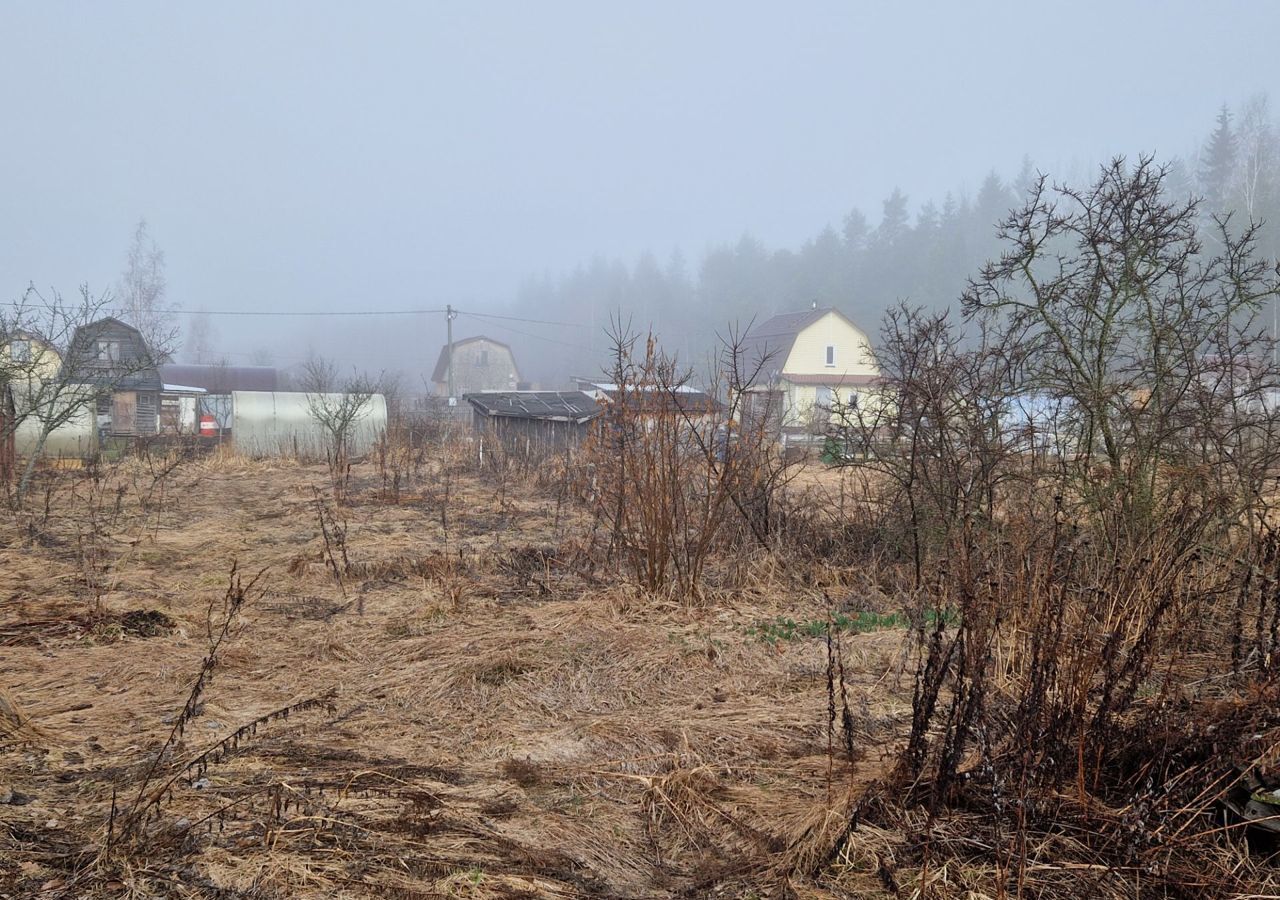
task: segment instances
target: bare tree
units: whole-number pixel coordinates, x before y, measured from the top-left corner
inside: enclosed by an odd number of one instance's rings
[[[119,304],[122,308],[122,318],[140,331],[149,346],[169,348],[174,347],[178,331],[168,307],[165,256],[152,237],[145,219],[138,220],[128,254],[126,267],[120,278],[117,289]]]
[[[248,364],[255,366],[261,366],[265,367],[274,365],[274,352],[268,347],[258,347],[249,352]]]
[[[741,421],[750,386],[758,379],[763,363],[750,368],[740,333],[729,331],[712,384],[703,392],[689,390],[692,371],[662,351],[652,333],[643,338],[643,353],[636,349],[642,337],[615,319],[608,335],[612,344],[611,395],[588,449],[597,520],[611,523],[611,549],[631,571],[638,584],[651,592],[673,589],[688,600],[699,598],[705,565],[720,541],[733,539],[729,524],[741,521],[746,539],[769,545],[773,501],[788,472],[765,421],[749,424]],[[729,398],[727,407],[714,398],[721,392]]]
[[[1275,135],[1267,94],[1255,94],[1244,104],[1237,130],[1237,158],[1236,187],[1242,212],[1251,220],[1257,219],[1266,199],[1265,192],[1273,186],[1280,175],[1280,161],[1277,157]]]
[[[131,376],[155,365],[157,352],[164,353],[167,347],[151,348],[142,356],[125,356],[104,367],[90,348],[77,344],[80,331],[99,319],[112,303],[111,296],[93,296],[85,285],[81,287],[77,301],[67,301],[56,292],[46,296],[31,286],[19,302],[0,311],[0,332],[7,344],[0,370],[0,378],[13,394],[14,415],[0,427],[8,438],[20,429],[36,434],[27,451],[27,459],[15,493],[15,502],[20,505],[49,438],[56,430],[85,417],[93,422],[95,400]]]
[[[195,363],[201,365],[213,363],[216,357],[213,347],[216,337],[216,330],[207,312],[197,311],[191,316],[183,349],[185,357]]]
[[[913,563],[915,584],[920,585],[929,562],[948,553],[954,531],[974,522],[991,522],[996,513],[998,487],[1019,472],[1008,468],[1013,440],[1004,428],[1023,356],[1019,346],[984,329],[976,342],[965,343],[947,313],[933,313],[903,304],[887,313],[876,354],[882,380],[871,397],[847,398],[831,406],[844,463],[875,473],[879,489],[879,508],[887,522],[899,524]]]
[[[372,412],[372,399],[378,392],[378,381],[364,374],[352,373],[350,377],[342,380],[335,362],[312,352],[304,363],[299,385],[307,395],[308,408],[312,417],[325,432],[328,445],[326,449],[331,469],[336,473],[345,471],[350,457],[351,439],[360,422]]]
[[[298,390],[310,393],[323,393],[335,391],[339,383],[340,373],[336,362],[319,354],[314,348],[308,348],[308,354],[295,377]]]
[[[1280,293],[1280,271],[1255,255],[1257,226],[1249,223],[1234,236],[1226,219],[1216,220],[1215,254],[1208,254],[1199,236],[1197,202],[1167,199],[1164,185],[1169,171],[1145,156],[1132,166],[1114,159],[1089,188],[1049,187],[1044,177],[1037,179],[1023,208],[1003,222],[999,233],[1010,249],[983,269],[961,299],[967,317],[980,322],[1026,353],[1018,389],[1067,400],[1066,426],[1076,448],[1070,471],[1075,490],[1098,514],[1117,513],[1126,521],[1145,517],[1167,500],[1180,484],[1163,476],[1172,468],[1204,465],[1204,435],[1221,429],[1265,424],[1278,382],[1272,345],[1257,320],[1262,305]]]

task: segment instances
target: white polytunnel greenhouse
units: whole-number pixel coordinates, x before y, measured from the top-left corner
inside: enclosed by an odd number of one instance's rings
[[[96,452],[98,444],[98,433],[95,409],[91,400],[75,403],[76,408],[49,433],[40,452],[41,457],[47,459],[87,459]],[[15,453],[19,458],[26,458],[36,450],[43,427],[37,415],[31,414],[23,418],[14,431]]]
[[[330,433],[322,423],[322,419],[344,416],[359,399],[346,394],[326,393],[232,391],[232,441],[237,452],[251,457],[279,457],[324,458],[330,448]],[[356,410],[347,445],[348,452],[357,456],[369,453],[387,428],[387,410],[384,395],[373,394]]]

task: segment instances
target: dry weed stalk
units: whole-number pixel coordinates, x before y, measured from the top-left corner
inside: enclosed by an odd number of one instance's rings
[[[132,841],[140,837],[140,830],[148,820],[158,815],[159,806],[175,785],[178,775],[163,781],[156,788],[155,783],[166,766],[172,764],[174,751],[183,738],[187,724],[200,714],[202,696],[213,678],[219,663],[219,654],[236,627],[240,613],[266,571],[261,570],[246,583],[239,572],[238,563],[232,563],[227,589],[219,602],[211,599],[206,616],[207,650],[182,709],[176,717],[168,737],[154,754],[139,783],[136,794],[126,810],[119,816],[119,839]],[[114,798],[105,849],[109,854],[116,839],[117,816]]]
[[[345,518],[339,519],[337,514],[325,501],[318,488],[315,488],[313,502],[324,545],[324,558],[327,566],[338,585],[344,599],[347,595],[344,577],[352,570],[347,551],[347,538],[348,526]]]

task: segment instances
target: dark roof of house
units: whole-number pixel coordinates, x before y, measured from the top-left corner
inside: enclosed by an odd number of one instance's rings
[[[590,396],[580,391],[551,392],[547,391],[515,391],[511,392],[485,392],[465,395],[464,399],[484,415],[496,417],[501,416],[535,420],[574,422],[580,424],[595,418],[601,411],[599,404]]]
[[[272,392],[278,390],[278,373],[275,367],[169,364],[158,367],[163,382],[202,388],[212,394],[226,394],[236,391],[261,391]]]
[[[430,380],[437,383],[444,383],[447,379],[447,363],[449,346],[447,343],[442,346]],[[504,342],[493,339],[483,335],[478,335],[454,341],[453,346],[455,350],[459,347],[472,343],[484,341],[494,344],[507,350],[512,356],[514,366],[514,356],[509,345]],[[517,381],[519,373],[517,365]]]
[[[162,383],[152,352],[138,329],[114,317],[104,318],[76,327],[63,362],[64,371],[73,371],[76,377],[89,384],[108,385],[117,390],[160,391]],[[116,365],[99,362],[97,341],[105,338],[122,342],[120,362]]]
[[[759,367],[759,377],[754,381],[771,380],[773,373],[783,368],[799,333],[828,314],[833,312],[853,324],[843,313],[833,307],[825,307],[777,315],[752,327],[745,337],[743,343],[744,357],[742,361],[745,371],[739,374],[749,380]]]

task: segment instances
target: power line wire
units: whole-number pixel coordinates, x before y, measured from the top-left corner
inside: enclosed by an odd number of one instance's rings
[[[500,323],[491,323],[496,327],[529,338],[559,345],[591,353],[595,352],[594,348],[526,332]],[[474,318],[479,318],[476,314],[466,313],[459,313],[459,315]]]
[[[430,315],[447,313],[445,308],[385,310],[319,310],[297,311],[271,310],[212,310],[200,308],[162,308],[149,311],[157,314],[186,315],[277,317],[337,317]],[[550,326],[584,328],[590,327],[586,323],[545,320],[479,312],[465,312],[454,306],[454,312],[478,318],[511,321]],[[130,312],[129,308],[104,306],[99,311],[122,314]],[[6,305],[21,306],[17,301],[12,301]]]
[[[444,314],[446,309],[376,310],[312,311],[231,310],[181,309],[160,309],[153,312],[167,314],[225,316],[268,316],[291,317],[342,317],[365,316],[395,316]],[[118,312],[126,312],[118,308]]]
[[[466,314],[474,317],[512,321],[534,324],[539,324],[552,326],[585,328],[589,326],[585,323],[575,323],[533,319],[486,313],[471,312]]]

